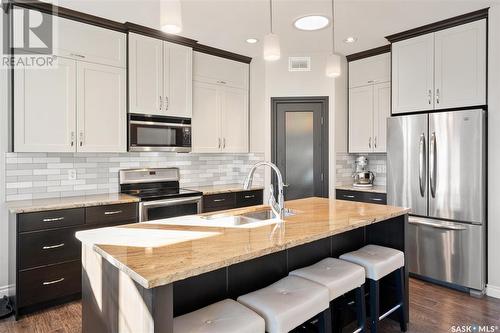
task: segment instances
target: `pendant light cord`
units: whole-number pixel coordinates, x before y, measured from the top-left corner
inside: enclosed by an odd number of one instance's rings
[[[336,53],[335,52],[335,36],[334,25],[335,21],[334,16],[334,0],[332,0],[332,9],[331,7],[332,13],[332,54]]]
[[[270,0],[270,28],[270,32],[273,33],[273,13],[272,0]]]

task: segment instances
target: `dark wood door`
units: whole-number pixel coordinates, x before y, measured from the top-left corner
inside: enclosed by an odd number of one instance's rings
[[[282,172],[285,184],[285,199],[289,200],[316,196],[321,197],[328,197],[328,97],[313,97],[309,98],[272,98],[272,117],[273,161]]]

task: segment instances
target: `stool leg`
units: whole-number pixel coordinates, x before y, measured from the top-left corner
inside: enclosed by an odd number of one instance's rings
[[[369,297],[370,301],[370,333],[377,333],[378,329],[378,323],[380,314],[379,303],[379,281],[371,280],[372,279],[367,279],[369,282],[370,293]]]
[[[332,330],[331,307],[330,309],[330,307],[323,311],[319,318],[319,332],[322,333],[330,333],[333,331]]]
[[[400,326],[400,328],[402,332],[406,332],[407,330],[407,325],[405,317],[405,309],[406,305],[405,294],[404,271],[404,268],[403,267],[395,271],[395,279],[398,298],[398,300],[400,303],[400,307],[398,310],[398,315]]]
[[[361,285],[360,287],[356,289],[355,293],[356,309],[357,320],[358,326],[358,330],[360,327],[361,331],[359,332],[364,333],[366,330],[366,315],[365,294],[364,285]]]

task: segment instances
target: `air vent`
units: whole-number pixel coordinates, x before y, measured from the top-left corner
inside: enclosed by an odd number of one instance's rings
[[[289,57],[289,70],[290,72],[303,71],[311,71],[311,58],[309,57]]]

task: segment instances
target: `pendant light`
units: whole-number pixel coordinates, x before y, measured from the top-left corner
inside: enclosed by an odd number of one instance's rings
[[[175,34],[182,32],[182,20],[181,5],[180,0],[161,0],[160,4],[161,26],[161,30],[166,33]]]
[[[341,60],[339,55],[335,53],[335,35],[334,26],[336,23],[334,17],[334,0],[332,0],[332,54],[329,55],[327,60],[326,69],[326,75],[329,77],[335,78],[340,76],[341,74]]]
[[[272,0],[270,0],[270,33],[264,36],[263,45],[263,56],[264,60],[269,61],[274,61],[279,60],[281,55],[280,52],[280,44],[278,35],[273,33],[273,13]]]

